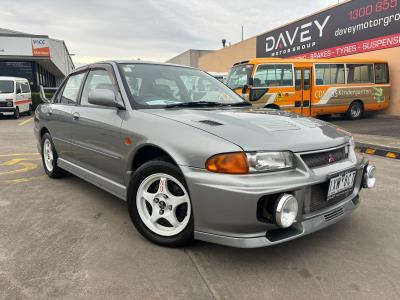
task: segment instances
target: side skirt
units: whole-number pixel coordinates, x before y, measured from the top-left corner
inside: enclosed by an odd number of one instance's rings
[[[58,158],[57,162],[59,167],[79,177],[108,192],[125,201],[126,201],[126,187],[122,185],[104,177],[86,169],[81,167],[62,158]]]

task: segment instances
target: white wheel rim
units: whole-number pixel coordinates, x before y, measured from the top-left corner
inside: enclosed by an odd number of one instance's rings
[[[190,219],[191,211],[191,205],[189,196],[184,186],[175,178],[167,174],[158,173],[149,176],[143,180],[138,189],[136,197],[136,204],[139,215],[144,224],[153,232],[162,236],[173,236],[178,234],[185,229]],[[170,191],[168,185],[172,185],[176,190]],[[155,190],[149,190],[150,188]],[[151,210],[149,211],[150,206]]]
[[[43,155],[45,164],[46,167],[49,172],[52,172],[53,168],[53,160],[54,156],[53,155],[52,146],[50,140],[46,139],[43,146],[44,147],[43,151]]]

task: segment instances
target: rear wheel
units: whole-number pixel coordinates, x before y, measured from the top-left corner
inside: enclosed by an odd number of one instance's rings
[[[135,173],[132,177],[129,187],[128,198],[128,204],[130,216],[133,223],[137,229],[144,237],[153,242],[165,246],[176,247],[185,245],[189,243],[193,240],[194,225],[193,223],[192,208],[189,193],[184,178],[178,167],[168,162],[155,160],[143,164]]]
[[[346,114],[347,118],[351,120],[356,120],[361,118],[364,112],[363,104],[362,103],[358,101],[355,101],[351,103]]]
[[[44,169],[47,175],[51,178],[59,178],[63,177],[68,174],[67,173],[66,171],[57,166],[57,160],[58,156],[54,146],[53,142],[49,133],[45,133],[42,138],[42,145],[41,149],[42,151],[42,160]]]
[[[14,113],[14,117],[15,119],[19,119],[20,117],[19,107],[16,107]]]

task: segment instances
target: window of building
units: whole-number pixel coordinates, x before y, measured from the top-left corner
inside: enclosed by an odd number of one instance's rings
[[[347,83],[351,84],[362,83],[374,83],[373,70],[373,64],[347,64]]]
[[[375,83],[380,84],[385,84],[389,82],[388,67],[389,66],[385,63],[378,63],[376,64],[375,65]]]
[[[345,73],[344,64],[315,64],[316,85],[325,85],[344,84],[345,82]]]
[[[254,75],[253,84],[254,87],[272,87],[277,86],[281,87],[282,86],[293,86],[293,69],[291,64],[269,64],[265,65],[259,65]]]

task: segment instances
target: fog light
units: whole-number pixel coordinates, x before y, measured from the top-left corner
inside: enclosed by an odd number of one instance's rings
[[[278,225],[283,228],[286,228],[291,226],[295,221],[297,216],[298,210],[298,204],[297,200],[293,195],[287,194],[283,194],[278,198],[275,213],[275,220]]]
[[[11,101],[7,102],[7,106],[10,107],[14,106],[13,105],[13,103],[14,102]]]
[[[366,188],[372,188],[374,187],[376,182],[375,173],[376,169],[375,166],[368,165],[365,169],[364,171],[363,178],[363,187]]]

